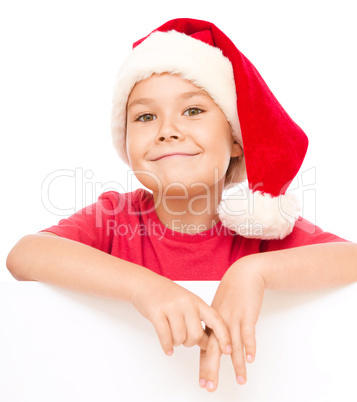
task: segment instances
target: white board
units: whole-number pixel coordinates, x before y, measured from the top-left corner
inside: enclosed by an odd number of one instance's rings
[[[256,330],[257,352],[255,363],[247,365],[248,382],[242,387],[235,382],[233,369],[229,357],[223,355],[218,389],[212,394],[198,386],[199,348],[177,347],[173,356],[165,356],[150,322],[146,320],[128,303],[81,294],[36,282],[0,282],[0,402],[101,402],[150,402],[244,401],[265,402],[325,402],[334,401],[355,402],[357,398],[356,374],[357,370],[357,284],[332,289],[301,293],[267,291]],[[177,282],[208,301],[212,300],[219,282]]]

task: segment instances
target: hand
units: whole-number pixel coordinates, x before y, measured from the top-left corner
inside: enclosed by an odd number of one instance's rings
[[[237,383],[243,384],[247,381],[244,350],[247,362],[254,362],[256,351],[255,326],[258,319],[266,287],[264,279],[254,261],[254,256],[249,256],[239,260],[230,267],[222,279],[215,295],[212,305],[225,321],[229,329],[232,341],[232,352],[231,357],[235,372]],[[221,353],[215,334],[208,330],[209,339],[206,350],[201,349],[200,358],[200,386],[210,391],[214,391],[217,387],[218,383],[218,376]]]
[[[224,321],[214,308],[205,303],[201,298],[177,284],[166,278],[151,272],[145,280],[141,281],[142,287],[138,284],[132,298],[132,303],[141,314],[152,322],[158,336],[162,348],[167,355],[173,355],[173,346],[177,346],[182,344],[188,348],[197,344],[201,349],[206,349],[208,340],[208,334],[204,331],[201,321],[213,330],[217,338],[218,346],[221,353],[229,354],[231,350],[231,338],[227,327]]]

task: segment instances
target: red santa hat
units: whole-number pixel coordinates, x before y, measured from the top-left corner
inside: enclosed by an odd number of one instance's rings
[[[307,150],[308,140],[301,128],[295,123],[281,106],[251,62],[239,51],[231,40],[213,24],[205,21],[184,18],[169,21],[155,30],[146,37],[134,43],[133,50],[119,71],[114,91],[112,115],[112,133],[114,145],[120,157],[128,164],[125,134],[127,100],[135,84],[155,73],[159,74],[167,72],[177,74],[208,92],[211,97],[224,113],[232,128],[233,137],[243,146],[245,164],[239,168],[245,170],[249,188],[237,187],[237,191],[221,201],[218,207],[219,218],[225,226],[248,238],[281,239],[290,234],[298,217],[299,207],[296,196],[285,192],[300,168]]]

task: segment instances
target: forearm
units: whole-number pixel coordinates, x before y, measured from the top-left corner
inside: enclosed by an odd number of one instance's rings
[[[7,261],[7,267],[14,277],[19,280],[29,280],[45,282],[73,290],[90,294],[131,301],[133,289],[146,282],[154,276],[160,276],[145,268],[110,255],[89,246],[64,238],[39,233],[26,236],[19,241],[10,252]]]
[[[323,244],[306,246],[278,251],[268,252],[244,257],[242,263],[248,267],[253,265],[262,275],[266,284],[267,289],[299,291],[311,290],[339,286],[357,281],[357,244],[349,243],[327,243]]]

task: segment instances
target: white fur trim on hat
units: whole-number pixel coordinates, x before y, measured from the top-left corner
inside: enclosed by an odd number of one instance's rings
[[[296,195],[291,193],[284,194],[277,197],[273,197],[269,194],[264,194],[258,191],[254,192],[241,184],[236,191],[220,202],[217,211],[222,224],[228,228],[247,238],[272,239],[282,239],[292,232],[295,222],[298,218],[298,213],[300,210],[299,201]]]
[[[205,90],[222,110],[231,126],[233,136],[242,144],[240,127],[237,109],[237,97],[232,65],[229,59],[223,55],[221,50],[177,31],[154,32],[133,50],[120,70],[115,84],[111,122],[113,143],[119,155],[125,163],[129,164],[126,148],[125,134],[126,120],[126,110],[128,98],[133,88],[136,83],[149,77],[155,73],[159,74],[167,72],[174,74],[178,74],[198,87]]]

